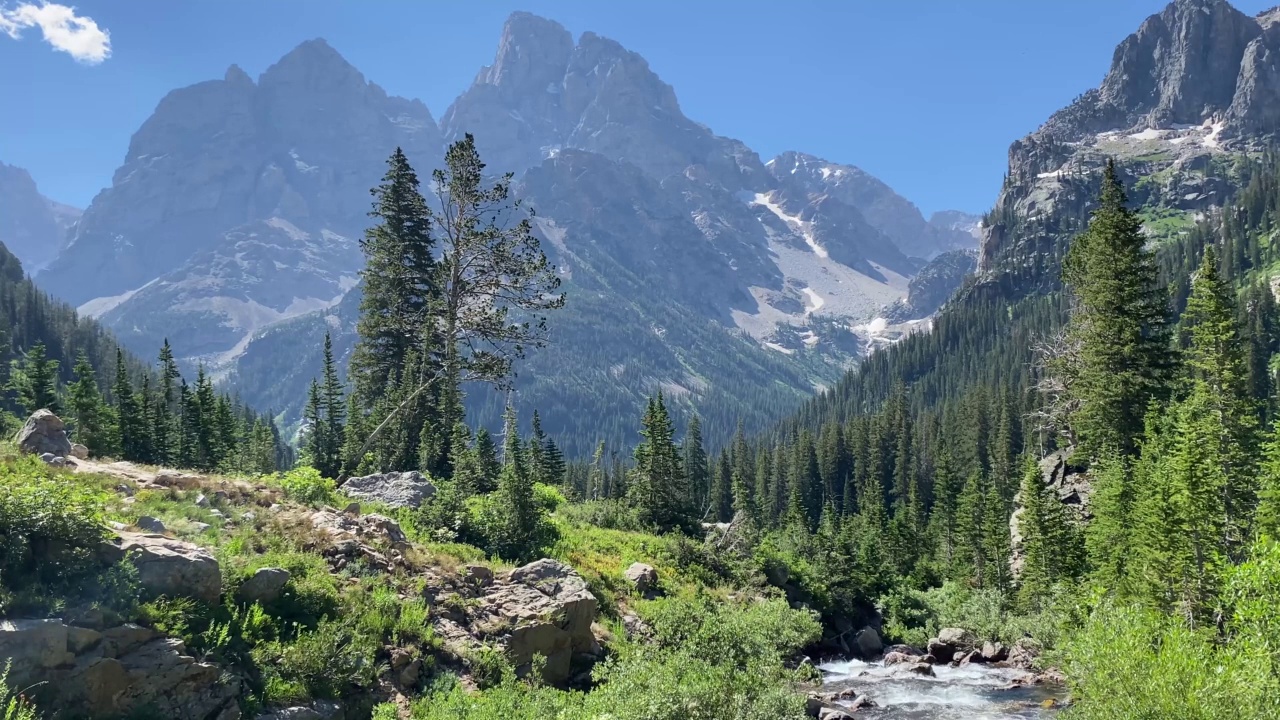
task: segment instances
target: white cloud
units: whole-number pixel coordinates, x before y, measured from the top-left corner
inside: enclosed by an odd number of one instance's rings
[[[73,7],[64,5],[42,2],[38,4],[23,2],[11,8],[0,6],[0,31],[15,39],[20,38],[23,31],[36,26],[40,29],[46,42],[57,50],[68,53],[77,61],[88,64],[98,64],[111,56],[111,49],[109,32],[99,27],[91,18],[77,16]]]

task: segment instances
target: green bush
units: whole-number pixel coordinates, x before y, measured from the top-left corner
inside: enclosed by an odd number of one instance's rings
[[[127,570],[106,570],[96,558],[96,550],[109,535],[104,523],[102,495],[86,487],[55,475],[39,460],[29,456],[0,464],[0,590],[0,613],[32,613],[47,612],[69,602],[87,601],[119,606],[131,602],[133,594]]]
[[[324,620],[315,630],[302,633],[291,643],[261,643],[253,651],[253,658],[263,671],[265,684],[264,702],[289,702],[312,698],[337,699],[350,692],[372,687],[378,674],[377,655],[382,646],[383,639],[359,628],[357,618],[345,617],[339,620]]]
[[[554,486],[536,482],[533,486],[534,502],[536,506],[549,513],[555,511],[567,502],[566,498],[559,488]]]
[[[1084,628],[1067,641],[1064,654],[1076,704],[1068,717],[1081,720],[1142,720],[1171,717],[1193,720],[1274,720],[1280,717],[1280,614],[1275,601],[1276,588],[1280,586],[1280,544],[1265,540],[1256,544],[1251,560],[1229,571],[1225,589],[1230,612],[1222,630],[1216,627],[1191,628],[1181,619],[1136,606],[1122,606],[1106,600],[1097,607]]]
[[[558,515],[568,521],[593,525],[600,528],[630,531],[640,531],[644,529],[632,507],[623,501],[618,500],[604,499],[564,505],[558,511]]]
[[[317,505],[334,502],[336,486],[333,480],[322,476],[317,469],[307,466],[300,466],[282,473],[276,473],[266,478],[268,482],[279,486],[290,500],[310,505]]]

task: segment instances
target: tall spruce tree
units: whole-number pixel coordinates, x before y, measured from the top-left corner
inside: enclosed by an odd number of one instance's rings
[[[1068,342],[1079,344],[1078,363],[1057,370],[1069,378],[1067,386],[1080,404],[1071,424],[1091,458],[1111,449],[1125,455],[1134,453],[1142,434],[1144,418],[1150,401],[1167,396],[1171,365],[1169,350],[1167,293],[1159,286],[1158,266],[1141,230],[1141,221],[1130,208],[1113,161],[1108,161],[1104,174],[1099,207],[1094,211],[1087,230],[1074,239],[1063,265],[1063,275],[1077,303],[1070,320]]]
[[[11,363],[10,378],[8,388],[15,393],[15,400],[24,412],[29,414],[41,409],[48,409],[56,414],[61,412],[61,405],[58,398],[57,380],[59,367],[59,361],[48,358],[46,347],[43,342],[35,342],[20,360],[15,360]]]
[[[115,378],[112,388],[112,397],[116,411],[119,447],[122,457],[127,460],[140,461],[145,453],[145,428],[140,406],[129,377],[123,351],[117,347],[115,370]]]
[[[78,442],[84,444],[93,456],[109,455],[115,453],[114,423],[111,411],[100,392],[94,370],[83,350],[78,356],[74,368],[75,380],[68,388],[68,402],[73,421],[72,437]]]
[[[661,393],[650,399],[641,422],[640,433],[642,440],[635,450],[635,465],[627,495],[634,505],[639,521],[647,526],[655,527],[662,532],[688,527],[692,521],[692,512],[687,503],[687,481],[678,449],[673,440],[673,427]]]
[[[711,488],[711,480],[707,453],[703,442],[700,417],[695,413],[690,419],[685,438],[682,444],[684,467],[688,475],[688,483],[690,496],[689,501],[691,507],[700,509],[706,506]]]

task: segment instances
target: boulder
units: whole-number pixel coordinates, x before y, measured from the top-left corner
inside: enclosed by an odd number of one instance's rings
[[[65,457],[72,454],[72,446],[66,435],[64,423],[60,418],[48,409],[40,409],[31,415],[17,434],[16,439],[19,450],[25,453],[39,455],[49,454],[59,457]]]
[[[946,628],[939,631],[938,639],[940,642],[958,650],[966,650],[974,648],[977,643],[976,637],[968,631],[960,628]]]
[[[70,451],[70,455],[75,458],[81,460],[85,460],[89,459],[89,449],[84,445],[76,443],[72,443]]]
[[[275,567],[267,567],[259,569],[242,583],[237,592],[237,597],[245,603],[268,603],[277,599],[290,578],[290,572],[286,569]]]
[[[624,573],[624,578],[635,587],[636,591],[642,594],[647,592],[651,589],[656,588],[658,581],[658,573],[652,566],[642,563],[637,562],[630,565]]]
[[[477,564],[468,564],[463,567],[463,575],[466,580],[473,585],[480,587],[487,587],[493,583],[494,577],[492,569],[486,566]]]
[[[417,471],[381,473],[348,479],[341,487],[343,493],[358,500],[378,502],[394,508],[405,507],[416,508],[435,495],[436,489],[433,483]]]
[[[102,656],[110,658],[117,658],[132,651],[155,638],[155,632],[150,629],[129,623],[103,630],[101,640]]]
[[[26,619],[0,620],[0,657],[7,659],[16,675],[12,680],[20,682],[28,682],[34,677],[30,673],[43,669],[53,668],[73,662],[75,657],[68,651],[68,628],[60,620]]]
[[[258,715],[256,720],[343,720],[344,713],[341,705],[337,702],[320,700],[313,702],[311,706],[298,706],[286,708]]]
[[[163,534],[167,529],[165,525],[157,518],[150,516],[140,516],[134,524],[134,526],[147,533],[156,534]]]
[[[1032,640],[1024,638],[1019,640],[1009,649],[1007,658],[1005,662],[1010,666],[1026,669],[1032,668],[1041,651],[1039,644]]]
[[[597,602],[583,578],[566,565],[554,560],[542,559],[513,570],[505,582],[495,584],[479,602],[481,612],[494,616],[513,628],[502,642],[507,656],[519,672],[527,672],[533,657],[537,655],[547,658],[542,676],[549,682],[562,683],[569,678],[574,656],[597,656],[601,650],[590,628],[596,616]]]
[[[886,666],[908,663],[920,663],[925,661],[924,656],[907,654],[902,652],[894,651],[886,653],[883,658],[883,664]]]
[[[818,720],[854,720],[853,716],[843,709],[834,707],[825,707],[820,710],[818,714]]]
[[[962,656],[959,662],[960,667],[972,664],[984,664],[988,661],[983,656],[981,650],[973,650],[966,653],[958,653]]]
[[[856,634],[855,640],[858,650],[864,658],[872,658],[880,654],[883,647],[881,639],[877,631],[869,627],[865,627]]]
[[[108,552],[129,559],[135,567],[142,587],[154,595],[166,595],[172,597],[191,597],[212,604],[218,603],[221,592],[221,571],[217,560],[206,550],[196,545],[155,534],[121,532],[115,543],[110,543]]]
[[[1003,644],[989,641],[984,643],[981,649],[982,658],[986,662],[994,663],[1006,660],[1008,656],[1008,651]]]
[[[906,666],[905,671],[915,674],[930,677],[935,677],[936,675],[932,665],[927,663],[917,663],[915,664]]]

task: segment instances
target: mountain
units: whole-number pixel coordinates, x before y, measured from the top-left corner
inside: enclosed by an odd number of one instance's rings
[[[69,229],[78,221],[81,211],[51,200],[40,194],[34,181],[26,170],[0,163],[0,242],[28,268],[37,269],[52,260],[62,246]]]
[[[1280,9],[1249,17],[1222,0],[1175,0],[1117,46],[1111,67],[1097,88],[1089,90],[1010,146],[1008,175],[993,209],[980,222],[981,245],[976,273],[931,321],[931,333],[915,333],[867,361],[796,415],[795,421],[809,424],[842,417],[883,402],[898,381],[912,388],[914,406],[921,410],[957,402],[969,395],[1005,391],[1030,402],[1032,347],[1050,340],[1064,321],[1071,303],[1061,291],[1060,262],[1095,205],[1104,163],[1114,158],[1128,195],[1156,249],[1176,307],[1185,300],[1188,277],[1207,238],[1222,238],[1225,276],[1242,285],[1271,281],[1277,270],[1265,260],[1272,254],[1270,235],[1254,237],[1247,228],[1263,221],[1256,208],[1271,191],[1269,152],[1280,115],[1280,96],[1267,91],[1280,75]],[[935,224],[969,224],[963,217],[939,214]],[[911,316],[910,301],[890,311]],[[912,279],[924,283],[926,272]]]
[[[1009,269],[1034,267],[1040,276],[1052,278],[1066,233],[1056,231],[1051,218],[1083,217],[1106,158],[1117,159],[1133,201],[1143,209],[1147,232],[1159,241],[1187,232],[1204,213],[1221,206],[1227,193],[1241,182],[1235,167],[1240,154],[1263,149],[1275,135],[1280,110],[1280,10],[1271,10],[1252,18],[1222,0],[1177,0],[1146,21],[1116,48],[1112,65],[1099,87],[1087,91],[1010,148],[1008,180],[984,229],[980,266],[990,278]]]
[[[354,285],[362,260],[357,241],[367,223],[368,191],[381,177],[385,157],[399,145],[426,171],[439,159],[440,137],[433,117],[422,103],[391,96],[370,82],[322,40],[305,42],[254,80],[233,65],[223,78],[171,92],[132,138],[127,156],[109,188],[94,199],[62,254],[39,276],[40,285],[115,328],[125,343],[149,354],[168,336],[189,356],[215,361],[264,325],[332,304]]]
[[[308,381],[319,368],[319,343],[327,327],[340,351],[351,348],[358,300],[359,239],[368,222],[369,196],[393,147],[402,146],[422,178],[440,161],[446,144],[471,132],[490,171],[515,173],[515,195],[537,211],[535,229],[566,283],[568,306],[552,318],[553,343],[521,364],[516,399],[542,411],[544,426],[573,453],[588,453],[596,440],[628,437],[645,396],[661,390],[673,397],[677,412],[703,411],[711,440],[727,438],[738,420],[758,428],[835,378],[870,346],[869,322],[907,294],[910,279],[932,256],[974,242],[963,230],[927,222],[916,207],[864,171],[791,151],[765,164],[753,150],[684,116],[673,90],[638,55],[590,31],[576,39],[556,22],[515,12],[504,26],[494,60],[436,121],[421,102],[388,96],[321,40],[303,43],[254,81],[233,65],[224,78],[171,92],[138,131],[111,187],[95,198],[63,253],[39,277],[41,284],[116,330],[124,342],[149,355],[167,336],[189,366],[203,362],[254,405],[280,407],[295,419]],[[482,423],[496,422],[504,398],[476,389],[471,409]]]

